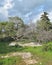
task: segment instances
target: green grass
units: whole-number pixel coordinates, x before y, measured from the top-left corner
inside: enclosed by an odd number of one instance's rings
[[[51,63],[52,59],[52,52],[50,51],[44,52],[42,49],[42,47],[33,47],[35,48],[30,47],[26,47],[26,49],[25,47],[23,51],[29,52],[29,51],[33,54],[33,58],[37,59],[39,62],[38,64],[34,64],[36,65],[40,65],[40,61],[42,64],[43,65],[52,65],[52,61]]]
[[[10,42],[0,42],[0,54],[5,54],[11,52],[12,52],[20,51],[24,48],[20,46],[19,45],[15,46],[9,46],[9,43],[12,43]]]
[[[18,56],[19,57],[13,57],[2,59],[0,59],[0,65],[25,65],[25,63],[22,59],[22,58]]]
[[[42,48],[44,47],[23,47],[25,48],[20,47],[16,46],[18,47],[10,47],[7,45],[11,42],[0,42],[0,56],[7,53],[14,52],[30,52],[34,55],[31,57],[35,59],[39,62],[38,63],[34,65],[40,65],[40,62],[43,63],[41,65],[52,65],[52,51],[43,51]],[[21,57],[10,57],[12,58],[0,59],[0,65],[26,65],[23,61]],[[49,42],[49,44],[52,44],[52,42]]]

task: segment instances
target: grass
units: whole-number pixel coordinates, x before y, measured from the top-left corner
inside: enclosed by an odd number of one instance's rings
[[[50,51],[44,52],[42,49],[42,47],[34,47],[36,48],[28,47],[29,48],[26,47],[23,51],[29,52],[29,51],[33,54],[33,58],[37,59],[39,62],[38,64],[34,64],[36,65],[40,65],[40,61],[42,64],[43,65],[52,65],[52,61],[51,63],[52,59],[52,52]]]
[[[0,54],[5,54],[11,52],[12,52],[20,51],[24,48],[20,46],[19,45],[15,46],[9,46],[9,43],[12,43],[10,42],[0,42]]]
[[[23,65],[24,64],[25,65],[25,63],[22,59],[22,58],[18,56],[19,57],[13,57],[2,59],[0,59],[0,65]]]
[[[14,46],[16,47],[10,47],[7,45],[11,42],[0,42],[0,57],[3,53],[4,54],[12,52],[19,52],[17,51],[21,52],[19,51],[24,52],[31,52],[33,54],[32,58],[35,58],[38,62],[38,63],[34,65],[52,65],[52,51],[46,51],[46,52],[42,50],[42,47],[23,47],[25,48],[20,47],[16,46],[18,47]],[[21,57],[10,57],[12,58],[0,59],[0,65],[26,65],[23,61]],[[52,42],[49,42],[49,45],[51,43],[52,45]]]

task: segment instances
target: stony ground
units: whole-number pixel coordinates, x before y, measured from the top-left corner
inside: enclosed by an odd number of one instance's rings
[[[12,42],[8,45],[11,46],[15,46],[17,44],[24,47],[27,46],[32,46],[30,47],[38,46],[42,46],[42,45],[36,42],[34,43],[35,42],[27,43],[23,44],[15,42]]]
[[[39,62],[35,60],[37,59],[32,59],[32,55],[33,56],[30,52],[13,52],[15,53],[10,53],[4,56],[1,56],[0,58],[6,58],[14,56],[21,56],[21,57],[26,64],[26,65],[38,63]]]
[[[14,56],[20,56],[26,64],[27,65],[38,63],[38,61],[34,58],[32,58],[33,55],[29,52],[14,52],[12,53],[8,53],[7,55],[3,56],[0,57],[1,58],[8,58]],[[8,45],[11,46],[15,46],[17,44],[23,47],[28,46],[26,47],[31,46],[31,47],[38,46],[43,46],[38,43],[30,42],[32,43],[27,43],[23,44],[15,42],[12,42]]]

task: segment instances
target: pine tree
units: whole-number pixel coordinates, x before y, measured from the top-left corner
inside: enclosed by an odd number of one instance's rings
[[[37,22],[38,29],[43,30],[49,31],[48,30],[50,29],[51,23],[49,17],[48,19],[48,14],[49,13],[45,12],[41,15],[41,17],[38,23]]]

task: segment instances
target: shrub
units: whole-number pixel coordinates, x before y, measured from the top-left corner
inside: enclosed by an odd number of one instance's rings
[[[52,51],[52,42],[50,42],[48,43],[43,45],[43,50],[46,51]]]

